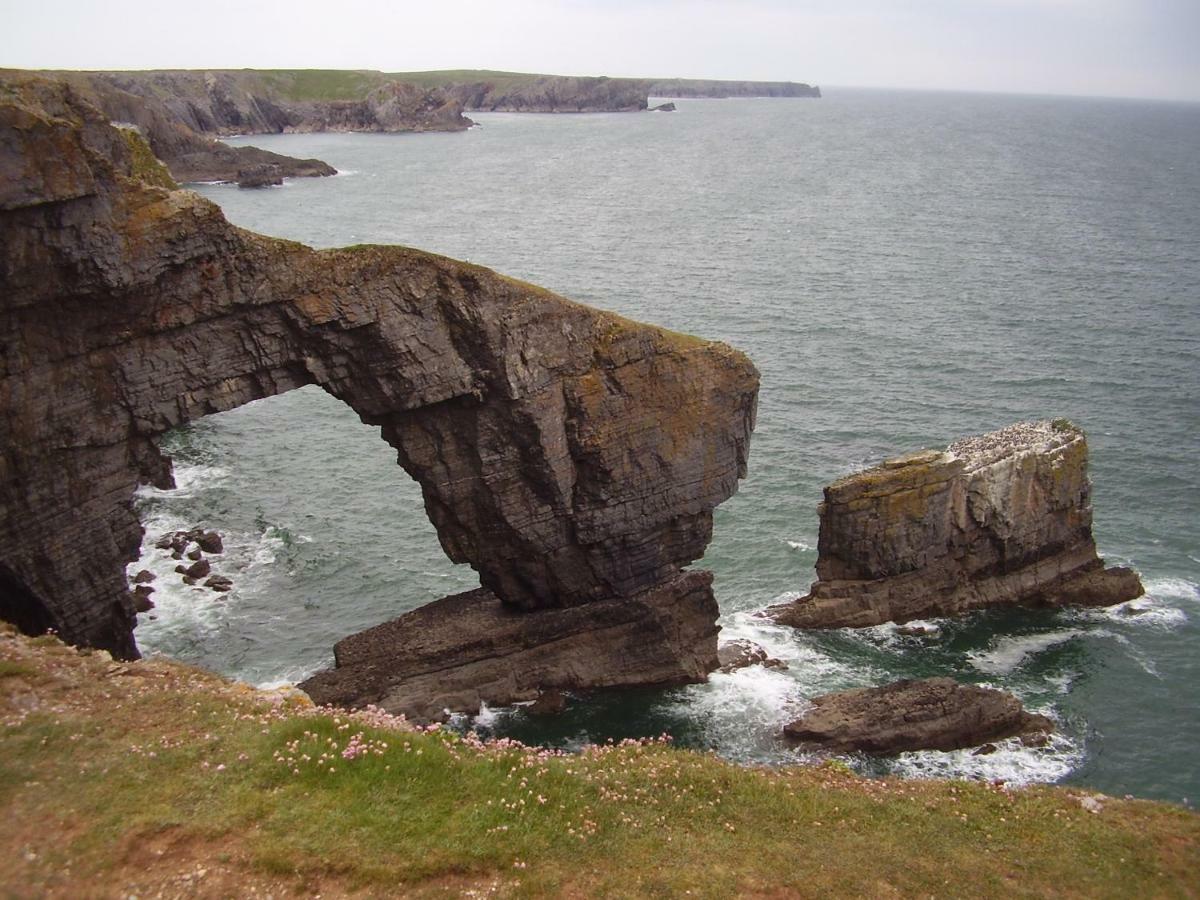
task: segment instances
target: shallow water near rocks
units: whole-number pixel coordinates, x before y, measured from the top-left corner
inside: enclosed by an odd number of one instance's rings
[[[1044,750],[1005,743],[994,754],[908,754],[892,762],[854,761],[863,771],[1065,782],[1178,802],[1200,795],[1194,748],[1200,741],[1200,588],[1200,112],[1194,104],[829,89],[824,100],[679,101],[677,113],[564,116],[480,114],[481,127],[462,134],[258,136],[243,141],[293,155],[322,157],[344,173],[254,192],[220,185],[198,187],[238,225],[322,247],[365,242],[402,243],[476,262],[628,316],[731,343],[750,354],[764,376],[748,477],[738,495],[717,510],[714,544],[702,564],[714,570],[726,637],[749,637],[789,664],[787,671],[748,669],[687,688],[607,694],[579,700],[558,720],[533,720],[521,710],[489,710],[475,725],[499,733],[560,746],[669,731],[679,743],[747,762],[795,760],[776,735],[815,693],[938,673],[1008,689],[1061,724],[1061,736]],[[477,583],[473,571],[446,562],[412,483],[374,429],[318,389],[308,388],[197,422],[163,441],[178,465],[176,491],[143,490],[139,502],[148,535],[142,566],[158,571],[156,607],[136,631],[141,647],[258,683],[298,679],[331,662],[336,639]],[[1143,574],[1148,596],[1117,609],[1055,612],[993,611],[944,622],[933,636],[900,636],[889,627],[801,634],[755,619],[751,612],[806,590],[816,556],[817,505],[823,485],[863,464],[1025,419],[1059,416],[1077,421],[1090,435],[1096,537],[1109,562],[1132,564]],[[184,586],[151,542],[162,532],[200,524],[222,531],[227,549],[214,568],[235,580],[229,595]]]

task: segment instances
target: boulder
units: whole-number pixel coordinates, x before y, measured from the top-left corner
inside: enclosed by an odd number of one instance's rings
[[[141,570],[133,577],[132,582],[138,585],[146,584],[154,581],[156,577],[153,572],[145,569]]]
[[[231,579],[225,576],[217,575],[213,575],[204,582],[205,586],[222,593],[231,591],[233,587],[233,583]]]
[[[1048,718],[1026,712],[1018,699],[1002,691],[961,684],[948,677],[900,681],[886,686],[833,693],[814,698],[811,709],[800,719],[784,727],[785,735],[804,749],[841,753],[859,751],[875,755],[888,755],[917,750],[946,751],[977,746],[1019,735],[1044,735],[1054,727]]]
[[[150,594],[154,592],[154,588],[147,585],[138,585],[132,592],[134,608],[139,613],[144,613],[154,608],[155,605],[150,598]]]
[[[1084,433],[1067,421],[1021,422],[995,432],[957,441],[944,451],[925,451],[894,459],[836,481],[825,489],[825,501],[819,505],[818,578],[804,598],[767,609],[766,614],[779,623],[806,628],[862,627],[887,622],[956,615],[984,607],[1015,605],[1038,607],[1117,604],[1134,598],[1144,592],[1137,574],[1126,568],[1104,568],[1092,535],[1091,487],[1087,474],[1088,449]]]
[[[767,651],[759,645],[746,639],[736,639],[719,645],[718,652],[719,671],[727,674],[740,669],[755,665],[761,665],[768,668],[786,669],[787,665],[783,661],[770,657]]]
[[[198,580],[207,577],[211,572],[211,565],[209,561],[201,559],[187,566],[180,565],[176,567],[175,571],[187,577]]]
[[[203,531],[195,538],[201,550],[210,554],[221,554],[224,550],[222,538],[216,531]]]

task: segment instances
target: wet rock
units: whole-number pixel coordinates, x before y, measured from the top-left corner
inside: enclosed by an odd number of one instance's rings
[[[947,677],[920,680],[904,680],[887,686],[828,694],[814,699],[812,708],[805,716],[785,727],[785,735],[805,748],[836,753],[859,751],[876,755],[889,755],[916,750],[951,750],[972,747],[1018,735],[1045,735],[1053,726],[1044,716],[1027,713],[1018,699],[1004,692],[955,682]]]
[[[903,636],[916,636],[923,637],[934,636],[940,633],[940,629],[938,626],[924,623],[912,623],[914,624],[899,625],[894,630],[896,634]]]
[[[143,569],[136,573],[132,580],[133,583],[138,585],[145,584],[152,582],[156,579],[154,573],[146,569]]]
[[[150,594],[154,592],[154,588],[147,585],[139,585],[132,591],[134,607],[137,613],[145,613],[156,606],[150,598]]]
[[[217,575],[213,575],[204,582],[204,585],[217,592],[227,592],[231,591],[233,587],[233,583],[231,579],[225,576]]]
[[[650,111],[656,111],[669,112],[676,111],[676,104],[672,102],[666,102],[650,108]]]
[[[761,665],[768,668],[787,669],[786,662],[770,657],[767,651],[759,645],[746,639],[735,639],[719,646],[718,651],[719,671],[727,674],[740,669],[755,665]]]
[[[477,713],[482,703],[498,707],[532,699],[548,692],[702,682],[717,665],[717,606],[711,590],[712,573],[695,570],[681,573],[663,585],[634,598],[618,598],[558,609],[522,613],[505,605],[491,592],[481,589],[447,597],[388,622],[339,641],[334,647],[336,667],[319,673],[299,685],[317,703],[357,708],[372,704],[420,723],[442,719],[445,711]]]
[[[971,755],[974,756],[978,756],[989,755],[997,752],[998,748],[996,744],[988,742],[982,745],[973,751]]]
[[[207,577],[211,572],[211,564],[208,560],[201,559],[186,567],[182,565],[176,567],[175,571],[187,577],[194,579],[201,579]]]
[[[224,550],[222,537],[215,531],[206,531],[201,533],[195,538],[201,550],[210,554],[221,554]]]
[[[1126,568],[1104,568],[1092,536],[1091,486],[1087,474],[1088,447],[1083,432],[1063,420],[1021,423],[954,443],[945,451],[922,451],[843,478],[826,488],[820,511],[817,580],[803,599],[769,608],[765,614],[779,623],[805,628],[863,627],[887,622],[956,615],[984,607],[1012,605],[1043,607],[1110,605],[1138,597],[1143,590],[1137,574]]]
[[[533,703],[526,707],[527,714],[537,717],[551,717],[559,715],[567,709],[567,696],[561,691],[552,689],[541,692]]]
[[[202,552],[199,548],[195,548],[184,555],[190,560],[197,561],[203,558]]]
[[[183,583],[189,586],[193,586],[197,584],[198,579],[196,577],[185,575],[182,578]]]

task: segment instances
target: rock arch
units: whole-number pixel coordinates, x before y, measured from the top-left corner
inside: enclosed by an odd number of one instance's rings
[[[233,228],[215,205],[191,192],[155,186],[132,142],[63,85],[24,77],[0,97],[0,421],[6,435],[0,460],[0,561],[51,616],[66,639],[130,656],[137,654],[123,565],[137,555],[142,530],[130,502],[138,483],[170,484],[170,465],[155,447],[155,436],[181,423],[307,384],[318,384],[377,426],[418,483],[443,547],[453,561],[470,563],[508,609],[563,609],[662,591],[709,543],[713,507],[732,494],[745,469],[757,393],[757,371],[730,347],[631,322],[482,268],[406,248],[369,246],[323,251]],[[6,604],[24,603],[5,580]]]

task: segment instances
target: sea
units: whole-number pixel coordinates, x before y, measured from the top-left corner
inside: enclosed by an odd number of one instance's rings
[[[824,99],[677,100],[677,112],[566,115],[472,114],[479,126],[462,133],[268,135],[230,141],[330,162],[340,174],[261,190],[196,184],[236,225],[320,247],[367,243],[403,244],[468,260],[633,318],[729,343],[750,355],[762,374],[758,422],[741,491],[716,510],[714,540],[700,565],[715,572],[723,638],[754,639],[788,667],[715,674],[702,686],[580,695],[559,719],[535,720],[521,707],[488,710],[455,726],[557,747],[669,733],[677,743],[748,764],[787,765],[810,761],[780,740],[780,729],[820,693],[936,674],[1008,690],[1057,722],[1057,736],[1041,749],[1003,741],[994,753],[907,753],[894,760],[845,759],[864,774],[1002,780],[1012,785],[1055,782],[1190,805],[1200,797],[1200,270],[1200,105],[1126,100],[826,88]],[[477,583],[475,572],[445,559],[413,483],[375,429],[318,388],[306,388],[203,419],[162,438],[176,465],[175,490],[141,489],[136,502],[147,533],[139,568],[158,572],[155,610],[141,616],[135,636],[143,652],[191,662],[260,686],[296,681],[331,663],[335,640]],[[804,593],[815,575],[818,503],[827,482],[882,459],[1026,419],[1069,417],[1089,434],[1096,539],[1107,561],[1139,570],[1147,595],[1115,609],[1053,611],[999,610],[933,622],[928,636],[900,636],[892,626],[810,633],[769,625],[754,612]],[[214,568],[235,582],[229,595],[183,585],[154,538],[196,524],[220,531],[227,546]]]

